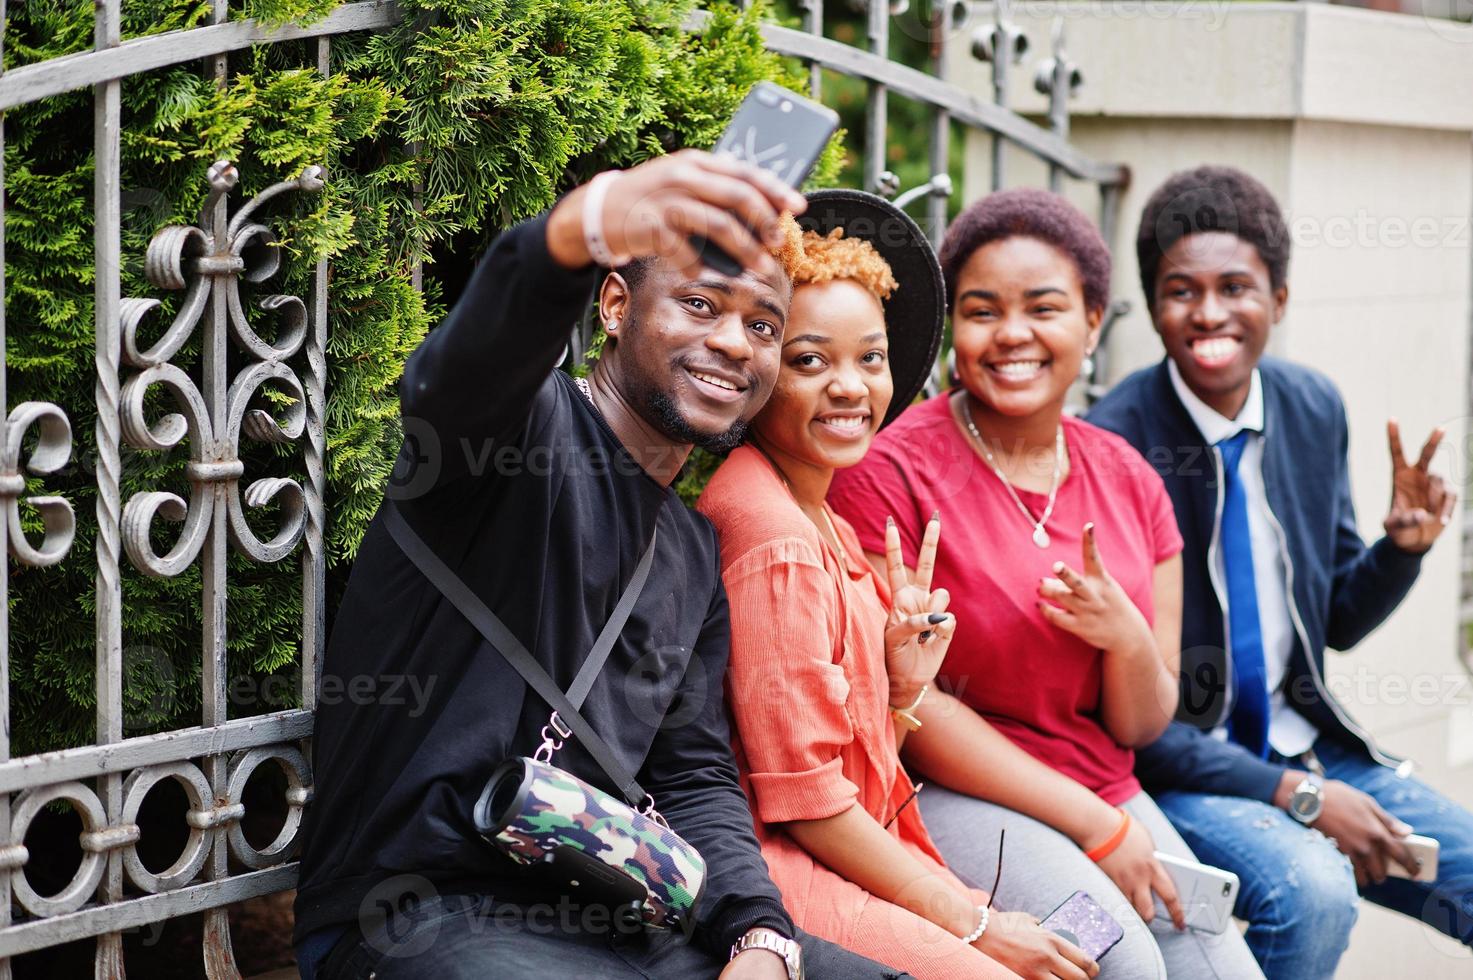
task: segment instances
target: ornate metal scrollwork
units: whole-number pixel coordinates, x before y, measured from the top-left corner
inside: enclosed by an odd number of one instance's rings
[[[120,306],[123,362],[140,370],[122,384],[120,412],[123,437],[129,445],[146,450],[168,450],[188,436],[191,456],[187,471],[191,486],[189,500],[168,491],[144,491],[130,498],[122,514],[123,547],[135,567],[149,576],[176,576],[197,558],[207,537],[217,504],[227,507],[229,539],[236,549],[263,563],[280,560],[294,549],[306,529],[307,496],[298,480],[268,477],[251,482],[241,494],[240,435],[258,442],[289,443],[302,437],[306,422],[306,393],[297,372],[285,363],[302,349],[310,325],[306,305],[296,296],[273,294],[259,298],[256,305],[280,323],[274,338],[264,338],[248,320],[240,295],[240,281],[256,283],[270,279],[280,268],[279,242],[270,228],[251,219],[267,201],[289,190],[316,192],[324,186],[322,168],[309,166],[298,178],[269,186],[243,205],[227,222],[219,203],[237,183],[238,173],[230,163],[220,160],[207,173],[211,188],[196,225],[164,227],[149,242],[145,263],[146,276],[157,288],[186,291],[175,317],[159,339],[144,350],[137,335],[144,318],[160,305],[157,299],[127,298]],[[201,390],[188,373],[170,362],[208,313],[252,362],[238,372],[224,393]],[[280,507],[280,525],[270,540],[262,541],[246,520],[245,508],[260,508],[274,502]],[[250,403],[267,383],[283,387],[293,400],[281,418]],[[154,551],[149,534],[157,517],[184,524],[174,544],[161,556]],[[157,385],[168,392],[177,410],[151,422],[145,412],[145,395]],[[223,348],[205,350],[205,357],[218,359],[207,376],[225,377]],[[223,498],[213,489],[224,484]]]
[[[42,917],[63,914],[81,908],[93,894],[106,869],[106,851],[136,842],[135,828],[108,828],[104,806],[92,788],[78,780],[25,791],[16,799],[12,813],[7,851],[12,860],[11,885],[15,898],[27,912]],[[83,849],[83,859],[72,879],[60,892],[44,897],[34,889],[25,875],[24,865],[28,857],[24,842],[31,823],[43,808],[57,802],[66,802],[80,815],[84,830],[80,838]]]
[[[281,863],[289,857],[299,842],[298,833],[305,806],[310,801],[313,790],[310,767],[305,757],[297,747],[289,745],[274,745],[250,749],[236,755],[230,762],[227,797],[231,801],[242,801],[246,785],[257,768],[264,763],[273,762],[280,767],[287,779],[285,798],[287,809],[286,819],[272,842],[259,850],[249,843],[238,820],[229,824],[226,831],[230,853],[243,864],[253,869],[260,869]]]
[[[41,546],[33,546],[22,531],[18,502],[25,489],[23,470],[39,475],[55,472],[69,461],[71,449],[71,429],[66,414],[53,403],[29,401],[16,406],[0,429],[0,506],[8,526],[9,550],[20,564],[34,566],[47,566],[59,562],[71,547],[75,530],[74,513],[70,503],[60,496],[33,496],[25,499],[41,514],[44,530]],[[23,441],[32,426],[37,427],[38,440],[29,458],[22,464]]]

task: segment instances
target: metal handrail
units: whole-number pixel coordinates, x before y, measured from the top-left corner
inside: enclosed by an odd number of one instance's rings
[[[290,25],[271,27],[251,18],[130,39],[103,50],[85,51],[11,69],[0,75],[0,111],[148,71],[240,50],[257,45],[307,39],[394,26],[403,16],[394,0],[363,0],[342,5],[320,20],[306,26]]]
[[[773,52],[816,62],[826,68],[882,84],[889,92],[897,93],[949,113],[953,120],[997,134],[1045,161],[1061,167],[1070,176],[1107,186],[1122,186],[1129,182],[1129,169],[1122,164],[1095,161],[1056,134],[1033,123],[1007,109],[983,100],[944,80],[839,41],[772,24],[763,24],[760,29],[765,43]],[[706,11],[694,11],[683,25],[689,30],[701,30],[712,16]]]

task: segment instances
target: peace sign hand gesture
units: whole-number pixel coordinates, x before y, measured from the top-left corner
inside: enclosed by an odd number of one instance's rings
[[[884,636],[891,705],[911,704],[921,688],[933,680],[944,658],[955,629],[956,618],[946,611],[950,599],[947,589],[930,589],[940,533],[939,510],[927,523],[913,579],[905,567],[899,531],[892,518],[887,518],[886,537],[886,564],[892,600]]]
[[[1392,498],[1389,511],[1384,523],[1386,533],[1397,547],[1410,553],[1424,553],[1430,548],[1452,517],[1457,500],[1457,494],[1450,490],[1442,477],[1429,472],[1430,463],[1445,433],[1442,427],[1434,429],[1422,449],[1416,464],[1408,464],[1404,454],[1397,420],[1389,419],[1387,426],[1389,445],[1392,461]]]

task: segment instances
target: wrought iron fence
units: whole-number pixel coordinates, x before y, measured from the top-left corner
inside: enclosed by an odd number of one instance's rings
[[[229,20],[228,0],[211,0],[210,26],[122,41],[119,0],[97,0],[93,50],[0,72],[0,111],[90,87],[94,91],[95,193],[96,627],[96,738],[90,746],[18,758],[9,757],[8,563],[0,560],[0,980],[11,976],[10,957],[96,936],[95,975],[123,978],[122,932],[196,911],[204,914],[203,970],[211,979],[237,976],[226,906],[295,886],[297,829],[313,792],[308,747],[324,640],[324,435],[328,269],[319,262],[310,296],[266,295],[257,304],[281,324],[269,341],[254,330],[244,311],[240,285],[266,282],[278,268],[277,243],[261,207],[278,194],[315,192],[331,177],[314,167],[241,203],[231,200],[237,171],[224,160],[209,170],[209,198],[194,224],[159,228],[148,245],[144,269],[153,288],[183,292],[175,318],[151,346],[140,347],[139,325],[160,305],[156,296],[121,296],[120,92],[127,77],[203,58],[218,81],[226,80],[228,53],[255,45],[316,39],[318,71],[329,72],[332,36],[389,27],[401,17],[389,0],[346,3],[312,25],[269,28],[250,20]],[[763,36],[772,50],[808,61],[816,91],[827,68],[868,82],[865,186],[893,194],[900,190],[883,166],[889,95],[916,100],[931,108],[930,180],[898,197],[904,204],[926,197],[929,233],[939,242],[953,185],[947,166],[950,121],[994,134],[994,185],[1002,185],[1001,146],[1011,142],[1048,162],[1055,185],[1066,175],[1099,185],[1101,225],[1110,239],[1127,170],[1090,159],[1068,143],[1068,98],[1079,82],[1058,30],[1035,83],[1052,98],[1047,129],[1007,109],[1007,79],[1022,45],[1003,4],[976,25],[966,3],[941,4],[933,17],[935,74],[908,68],[885,57],[894,4],[868,1],[868,50],[824,38],[822,0],[806,0],[804,31],[768,25]],[[198,727],[125,738],[121,577],[125,562],[143,576],[175,576],[198,564],[203,584],[202,713]],[[299,558],[302,593],[300,708],[231,721],[226,714],[226,560],[229,547],[257,563]],[[71,503],[59,496],[25,496],[45,522],[40,544],[25,537],[18,514],[26,473],[43,476],[67,464],[72,449],[68,406],[28,401],[11,409],[0,431],[0,550],[22,566],[53,565],[78,546]],[[27,878],[26,832],[44,806],[70,806],[80,816],[82,861],[71,881],[56,894],[40,895]],[[154,873],[139,859],[139,809],[152,788],[172,779],[188,798],[188,841],[171,867]],[[161,490],[121,498],[120,451],[168,452],[188,442],[189,499]],[[285,774],[287,819],[272,843],[256,849],[241,830],[244,789],[256,769],[270,763]],[[942,81],[948,32],[974,31],[973,54],[993,61],[995,85],[991,102]],[[248,478],[238,449],[241,438],[301,445],[306,479]],[[248,405],[253,393],[272,382],[294,397],[282,420]],[[280,516],[275,534],[263,541],[246,521],[246,510],[270,503]],[[157,518],[183,522],[177,541],[162,555],[153,550],[149,531]],[[150,424],[144,405],[150,389],[166,392],[177,410]],[[0,406],[5,402],[3,266],[0,261]],[[200,340],[197,364],[175,360],[195,336]],[[244,354],[244,364],[227,367],[228,347]],[[696,13],[686,28],[700,30],[707,15]],[[3,201],[0,197],[0,255],[3,259]],[[230,858],[249,870],[232,874]]]

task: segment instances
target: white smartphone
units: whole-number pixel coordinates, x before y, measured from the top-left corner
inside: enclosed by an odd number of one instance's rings
[[[1415,871],[1403,868],[1398,861],[1388,861],[1388,874],[1394,877],[1398,877],[1420,882],[1433,882],[1437,878],[1440,844],[1435,838],[1412,834],[1403,839],[1412,854],[1422,862]]]
[[[1163,866],[1175,885],[1188,928],[1212,934],[1222,934],[1231,926],[1233,910],[1240,883],[1237,875],[1228,871],[1157,851],[1154,856]],[[1169,921],[1170,916],[1161,900],[1156,897],[1156,918]]]

